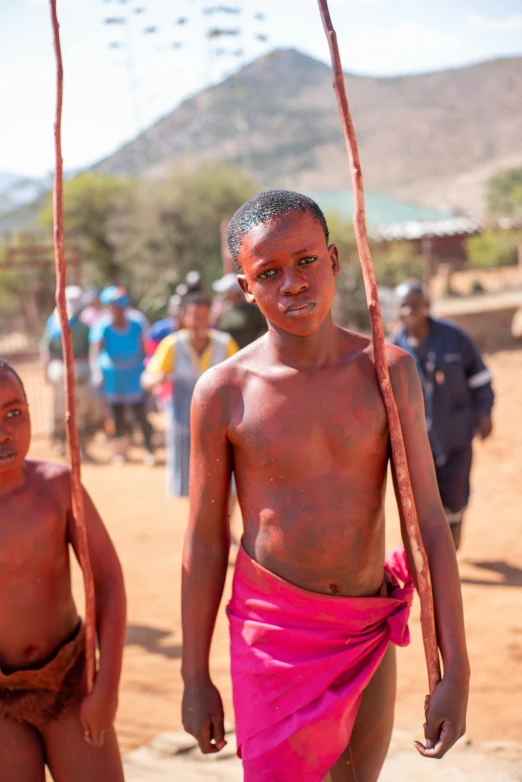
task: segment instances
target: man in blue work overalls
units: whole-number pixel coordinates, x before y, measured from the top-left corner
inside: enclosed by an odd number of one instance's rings
[[[411,354],[415,361],[423,388],[426,413],[426,423],[435,465],[439,490],[457,550],[460,544],[463,517],[469,501],[473,438],[476,434],[483,440],[490,436],[492,429],[492,411],[494,396],[491,383],[492,377],[474,343],[459,327],[449,322],[430,317],[428,301],[419,282],[410,280],[398,286],[396,291],[402,327],[390,340]]]

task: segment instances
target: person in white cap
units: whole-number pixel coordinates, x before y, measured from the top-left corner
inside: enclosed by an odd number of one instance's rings
[[[83,454],[86,455],[85,448],[88,438],[102,425],[103,415],[101,407],[91,392],[89,381],[89,326],[78,319],[85,303],[82,289],[74,284],[66,287],[65,294],[73,347],[76,388],[76,411],[78,430]],[[58,446],[61,453],[65,454],[66,445],[64,367],[61,338],[61,328],[56,309],[48,319],[40,347],[41,356],[46,372],[46,380],[53,388],[52,439]]]
[[[240,350],[264,334],[267,330],[267,322],[257,306],[247,303],[237,280],[237,275],[230,272],[212,284],[212,289],[221,297],[223,305],[222,311],[217,320],[217,326],[218,330],[228,333],[233,337]]]

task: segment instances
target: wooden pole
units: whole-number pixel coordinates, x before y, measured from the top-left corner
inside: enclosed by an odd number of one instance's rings
[[[83,492],[81,480],[81,469],[80,446],[76,422],[74,359],[72,340],[65,298],[66,268],[64,249],[63,204],[63,180],[61,142],[61,123],[63,92],[63,72],[58,20],[55,0],[50,0],[50,6],[57,71],[57,95],[54,131],[56,163],[55,167],[53,201],[54,213],[54,245],[56,276],[56,305],[60,322],[65,372],[66,430],[71,462],[72,509],[77,532],[80,565],[83,572],[85,591],[86,665],[87,685],[88,692],[92,691],[94,683],[96,660],[95,604],[94,582],[91,568],[84,511]]]
[[[422,237],[421,242],[421,252],[423,259],[423,284],[424,292],[428,300],[431,301],[431,285],[434,272],[433,243],[433,235],[427,235]]]
[[[397,478],[400,505],[404,518],[414,563],[421,606],[421,624],[428,671],[429,687],[431,694],[441,679],[440,661],[437,641],[432,588],[428,562],[419,527],[398,409],[393,393],[386,356],[385,341],[376,279],[367,236],[363,180],[355,131],[348,103],[336,34],[332,24],[327,0],[318,0],[322,20],[329,45],[334,76],[333,84],[336,95],[350,162],[354,202],[354,228],[363,274],[372,332],[376,371],[381,392],[387,415],[393,459]]]

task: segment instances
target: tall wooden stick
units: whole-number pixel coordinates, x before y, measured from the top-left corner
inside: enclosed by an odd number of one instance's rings
[[[88,692],[92,691],[94,682],[96,658],[95,602],[94,583],[92,574],[85,521],[81,471],[80,446],[76,422],[74,359],[72,340],[65,297],[66,275],[66,266],[64,248],[63,207],[63,178],[61,144],[61,123],[63,92],[63,71],[56,0],[50,0],[54,47],[57,70],[57,96],[54,132],[56,161],[55,166],[53,201],[54,213],[54,244],[56,275],[56,306],[59,317],[65,370],[66,430],[71,462],[72,510],[77,532],[80,565],[83,572],[85,589],[86,667]]]
[[[354,223],[355,235],[362,267],[366,295],[370,317],[377,377],[387,415],[393,459],[397,478],[400,505],[404,518],[417,576],[417,584],[421,606],[421,623],[427,664],[430,693],[434,690],[441,677],[435,621],[433,596],[428,562],[421,535],[418,521],[399,415],[391,384],[385,348],[385,341],[376,278],[367,236],[363,179],[355,131],[349,107],[336,34],[332,24],[327,0],[318,0],[324,28],[328,39],[334,75],[334,87],[350,162],[354,203]]]

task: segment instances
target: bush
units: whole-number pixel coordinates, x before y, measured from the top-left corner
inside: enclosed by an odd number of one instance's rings
[[[522,231],[496,231],[490,230],[468,238],[466,244],[470,268],[481,269],[489,269],[516,264],[518,260],[518,247],[522,242]]]
[[[331,241],[339,246],[341,265],[341,271],[337,284],[337,294],[334,310],[335,320],[341,325],[365,331],[369,331],[370,325],[361,266],[352,225],[335,213],[327,216],[331,235]],[[384,247],[372,241],[371,250],[379,288],[393,288],[404,280],[413,278],[422,279],[423,269],[423,259],[415,252],[415,248],[409,242],[397,242]]]
[[[518,168],[513,168],[500,171],[489,180],[488,184],[487,197],[488,211],[491,216],[496,217],[505,217],[522,219],[522,167]]]
[[[230,217],[240,205],[257,191],[256,186],[231,166],[210,166],[199,169],[177,167],[162,180],[148,180],[120,179],[91,172],[82,173],[64,185],[64,220],[66,232],[81,241],[86,283],[125,285],[130,292],[134,303],[153,320],[165,312],[168,300],[176,285],[190,269],[200,270],[208,283],[222,274],[220,225],[223,219]],[[39,218],[44,227],[52,226],[52,205],[49,199]]]

